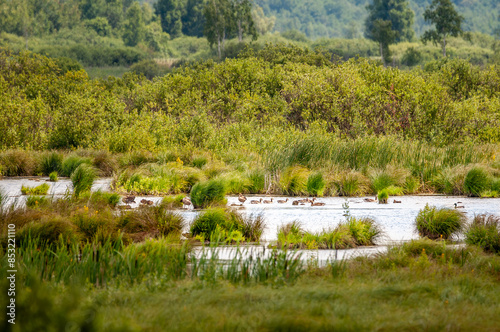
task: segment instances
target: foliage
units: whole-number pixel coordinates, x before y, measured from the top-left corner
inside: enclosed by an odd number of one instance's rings
[[[477,197],[481,195],[481,193],[489,189],[490,183],[490,177],[488,173],[483,169],[478,167],[474,167],[468,172],[465,178],[464,183],[464,192],[470,196],[475,196]]]
[[[95,169],[91,166],[85,163],[82,163],[73,171],[70,178],[73,186],[73,191],[74,195],[78,198],[81,193],[85,192],[90,190],[97,176]]]
[[[52,171],[49,175],[49,180],[52,182],[57,182],[58,180],[58,174],[55,170],[53,173]]]
[[[379,204],[388,204],[389,194],[387,189],[382,189],[382,190],[378,192],[377,197]]]
[[[49,188],[50,190],[50,185],[46,183],[43,183],[43,184],[33,187],[27,187],[23,185],[22,184],[21,191],[24,196],[25,195],[47,195]]]
[[[465,240],[467,244],[480,246],[485,252],[500,253],[500,218],[497,216],[489,214],[480,214],[475,216],[472,222],[465,231]]]
[[[195,208],[204,208],[213,205],[217,205],[225,202],[225,187],[223,183],[219,180],[212,179],[204,182],[200,182],[194,185],[191,190],[190,196],[193,204]]]
[[[415,220],[415,224],[416,230],[420,236],[429,238],[433,240],[438,239],[448,239],[459,234],[465,228],[466,217],[462,212],[453,209],[432,207],[427,204],[424,209],[420,210]]]
[[[311,173],[308,178],[307,181],[307,191],[309,195],[314,196],[319,196],[319,197],[323,196],[324,191],[326,184],[326,183],[321,172],[317,172],[315,173]]]

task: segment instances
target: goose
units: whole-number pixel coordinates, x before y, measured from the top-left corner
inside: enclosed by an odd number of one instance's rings
[[[464,208],[464,206],[462,205],[457,205],[462,202],[456,202],[458,203],[454,203],[455,209],[460,208]]]
[[[251,202],[249,203],[254,204],[260,204],[262,202],[262,198],[259,199],[261,200],[251,200]]]
[[[264,200],[263,203],[266,204],[272,204],[273,202],[273,198],[270,199],[272,200]]]
[[[375,202],[378,200],[376,199],[368,198],[364,198],[364,201],[367,202]]]
[[[128,204],[132,203],[136,203],[135,200],[135,196],[131,195],[129,195],[123,198],[122,199],[123,203],[128,203]]]
[[[314,203],[316,202],[311,202],[311,206],[323,206],[326,204],[322,202],[318,202]]]
[[[296,200],[292,202],[292,205],[299,205],[300,201],[299,203],[299,200]]]
[[[238,204],[234,203],[229,206],[237,207],[241,207],[244,205],[242,204]]]
[[[287,202],[288,201],[288,197],[286,200],[277,200],[278,203],[282,204]]]
[[[241,203],[243,203],[248,199],[240,193],[238,199]]]
[[[395,200],[393,200],[393,203],[401,203],[401,201]]]
[[[192,203],[189,197],[185,197],[182,199],[183,207],[184,208],[186,206],[190,206]]]
[[[154,204],[152,200],[142,199],[140,202],[141,204],[146,205],[152,205]]]

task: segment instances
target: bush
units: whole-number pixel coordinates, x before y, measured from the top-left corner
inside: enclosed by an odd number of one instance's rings
[[[95,169],[91,166],[82,162],[75,170],[71,175],[71,180],[73,185],[74,193],[75,197],[79,197],[81,193],[86,191],[90,191],[91,188],[97,176]]]
[[[49,178],[51,182],[57,182],[58,180],[58,175],[57,171],[53,171],[55,172],[51,172],[49,175]]]
[[[426,237],[433,240],[441,238],[448,239],[455,235],[459,234],[463,229],[465,225],[466,219],[465,215],[459,211],[453,209],[443,208],[439,209],[436,207],[431,207],[427,204],[425,208],[419,211],[415,221],[416,230],[421,237]]]
[[[465,240],[467,244],[480,246],[484,251],[494,253],[500,253],[500,217],[499,217],[493,215],[481,214],[475,216],[471,224],[470,224],[465,232]]]
[[[70,177],[75,170],[82,164],[92,164],[91,159],[86,157],[82,157],[75,155],[71,155],[64,159],[64,160],[61,167],[61,175],[66,177]]]
[[[464,187],[465,193],[469,195],[469,196],[478,197],[482,194],[481,193],[489,189],[490,182],[490,178],[488,173],[482,168],[474,167],[467,174],[465,178]]]
[[[50,185],[46,183],[43,183],[43,184],[33,187],[24,187],[26,186],[22,185],[21,191],[23,195],[47,195],[49,188],[50,190]]]
[[[323,196],[324,191],[326,184],[323,178],[323,176],[321,172],[316,172],[309,175],[307,182],[307,191],[309,195],[314,196]]]
[[[54,151],[55,152],[52,152],[46,153],[42,155],[41,164],[41,172],[45,175],[50,175],[50,173],[54,172],[58,172],[60,171],[62,166],[63,156],[62,154]]]
[[[196,184],[192,187],[190,195],[192,203],[195,208],[204,208],[213,205],[225,204],[226,200],[225,199],[225,187],[222,181],[212,179],[204,182],[200,182]]]

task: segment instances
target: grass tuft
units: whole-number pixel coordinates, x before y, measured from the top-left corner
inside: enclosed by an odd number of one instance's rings
[[[312,196],[316,196],[320,197],[323,196],[326,184],[326,183],[321,172],[316,172],[311,174],[310,174],[307,181],[307,193]]]
[[[71,155],[67,157],[66,157],[63,162],[61,168],[61,175],[66,177],[70,177],[75,170],[82,164],[86,164],[91,165],[91,159],[87,157],[81,157],[77,155]]]
[[[469,195],[469,196],[478,197],[482,194],[481,193],[489,189],[490,182],[490,178],[488,173],[483,169],[478,167],[474,167],[466,175],[464,183],[464,187],[465,193]]]
[[[455,209],[431,207],[427,204],[424,209],[420,210],[415,220],[415,228],[419,235],[433,240],[441,238],[444,239],[449,239],[453,236],[458,235],[464,228],[466,221],[465,215],[461,212]]]
[[[212,179],[204,182],[200,182],[196,184],[192,187],[190,195],[192,203],[195,208],[205,208],[209,206],[225,204],[226,200],[225,198],[226,190],[225,186],[223,182],[219,180]]]
[[[91,188],[97,176],[95,169],[92,166],[85,163],[82,163],[77,167],[71,175],[71,179],[73,186],[74,191],[74,195],[78,198],[80,194],[86,191],[90,191]]]
[[[57,182],[58,180],[58,175],[57,171],[54,171],[50,173],[49,176],[49,180],[52,182]]]
[[[379,204],[387,204],[388,202],[389,197],[389,193],[388,189],[384,189],[380,191],[377,196]]]
[[[489,214],[481,214],[475,216],[471,224],[467,228],[465,232],[465,240],[467,244],[474,245],[481,247],[484,251],[492,253],[500,254],[500,217]]]
[[[47,195],[49,188],[50,190],[50,185],[46,183],[41,184],[41,185],[33,187],[27,187],[23,185],[22,184],[21,191],[23,195]]]
[[[48,152],[42,155],[41,160],[40,166],[41,168],[41,172],[45,175],[49,175],[54,172],[58,173],[61,169],[63,161],[63,156],[61,153],[53,151],[54,152]]]

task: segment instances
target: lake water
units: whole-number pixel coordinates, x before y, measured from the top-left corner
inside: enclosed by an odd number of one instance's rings
[[[471,219],[475,214],[488,213],[500,215],[500,198],[474,198],[447,196],[406,196],[396,197],[401,203],[393,203],[393,196],[389,200],[390,204],[379,204],[375,202],[365,202],[363,198],[343,198],[337,197],[319,198],[316,202],[324,202],[325,206],[310,206],[310,204],[293,206],[292,201],[300,198],[290,197],[286,204],[277,204],[275,196],[273,204],[249,204],[250,200],[271,199],[266,196],[248,196],[248,200],[239,212],[246,214],[263,214],[266,221],[266,226],[263,236],[263,241],[271,241],[276,240],[278,227],[283,224],[294,221],[299,221],[302,225],[303,229],[312,232],[318,232],[324,229],[334,228],[341,222],[345,220],[343,204],[348,203],[350,214],[355,217],[370,217],[380,224],[385,234],[384,238],[377,243],[383,245],[412,239],[418,237],[413,228],[413,223],[419,211],[427,204],[443,207],[454,208],[454,203],[458,202],[465,207],[461,210]],[[44,183],[50,183],[51,187],[48,194],[61,198],[67,192],[71,192],[71,183],[69,179],[62,179],[57,182],[47,182],[48,178],[41,178],[7,178],[0,181],[0,189],[8,195],[7,204],[15,204],[20,207],[24,205],[26,198],[21,195],[21,186],[35,186]],[[111,179],[107,178],[101,178],[94,183],[92,190],[109,190]],[[189,223],[195,218],[199,211],[189,209],[180,211]],[[161,197],[138,197],[135,202],[139,203],[142,198],[152,199],[155,203],[160,201]],[[228,205],[239,204],[238,197],[228,197]],[[133,209],[139,204],[132,204]]]

